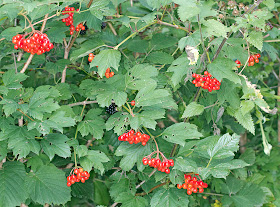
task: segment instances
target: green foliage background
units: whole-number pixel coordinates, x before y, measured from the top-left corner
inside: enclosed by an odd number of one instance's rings
[[[119,0],[67,1],[2,0],[0,5],[0,70],[1,80],[0,93],[1,97],[0,138],[0,207],[26,206],[112,206],[137,207],[220,206],[231,207],[280,206],[280,188],[277,103],[279,96],[277,92],[279,81],[279,4],[272,0],[245,1],[145,0],[133,1]],[[150,134],[157,142],[161,151],[166,157],[176,162],[169,175],[158,172],[142,164],[142,158],[157,149],[152,138],[145,146],[118,142],[118,136],[132,128]],[[55,48],[41,56],[35,55],[29,63],[29,54],[14,49],[11,40],[16,34],[33,32],[24,16],[30,20],[36,30],[40,30],[46,13],[48,17],[44,30]],[[188,196],[185,190],[176,188],[176,184],[183,184],[184,173],[197,173],[209,186],[204,193]],[[206,69],[221,82],[221,90],[210,92],[197,89],[192,83],[191,73],[201,73]],[[85,22],[88,28],[86,35],[69,36],[69,28],[60,20],[65,17],[61,13],[66,5],[81,9],[74,13],[74,25]],[[72,168],[78,165],[90,172],[91,178],[85,183],[77,183],[68,188],[65,180]],[[261,53],[260,63],[250,67],[246,66],[249,54]],[[118,112],[110,116],[104,109],[113,102],[117,105]],[[109,66],[115,75],[107,80],[103,74]],[[91,52],[96,55],[91,64],[86,60]],[[136,105],[131,110],[129,102],[135,100]],[[236,59],[241,60],[242,66],[237,68]],[[62,75],[67,65],[65,82]],[[190,48],[198,54],[188,52]],[[195,62],[190,56],[198,58]],[[22,71],[26,63],[27,70]]]

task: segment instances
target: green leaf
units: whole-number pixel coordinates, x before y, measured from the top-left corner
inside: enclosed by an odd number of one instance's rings
[[[142,161],[142,159],[143,157],[148,155],[151,153],[150,146],[148,143],[146,146],[142,146],[140,143],[138,144],[131,145],[127,143],[122,143],[116,150],[115,155],[118,156],[123,156],[123,157],[120,162],[120,166],[123,170],[128,171],[133,168],[136,162],[138,170],[140,170],[144,168]]]
[[[96,190],[92,182],[86,181],[88,182],[82,183],[75,183],[75,185],[72,185],[71,188],[72,192],[71,192],[74,197],[80,198],[84,198],[94,200],[94,190]]]
[[[223,159],[227,157],[234,156],[234,151],[235,153],[238,149],[239,139],[241,137],[235,134],[234,133],[231,137],[228,133],[219,138],[217,141],[218,142],[213,142],[209,144],[208,143],[208,148],[207,152],[211,160],[212,159]]]
[[[157,122],[154,120],[164,118],[165,110],[163,109],[156,109],[152,110],[146,110],[140,113],[133,114],[136,115],[130,119],[130,127],[136,130],[140,128],[142,126],[155,130]]]
[[[103,136],[103,129],[105,129],[104,120],[104,119],[100,117],[100,115],[102,112],[102,110],[98,109],[91,109],[87,114],[84,121],[81,121],[78,125],[77,129],[82,135],[83,136],[87,136],[89,133],[93,135],[93,137],[97,139],[101,139]]]
[[[230,105],[234,108],[238,108],[240,107],[240,103],[239,90],[236,88],[240,85],[234,83],[231,81],[227,79],[224,79],[222,83],[221,82],[220,91],[219,89],[217,93],[218,99],[221,103],[228,101]],[[228,91],[231,91],[231,93],[228,93]]]
[[[122,207],[143,207],[148,205],[148,201],[143,197],[134,195],[129,192],[126,192],[119,194],[115,201],[119,203],[122,203]]]
[[[90,65],[91,67],[96,66],[98,66],[98,73],[102,78],[107,68],[111,68],[111,67],[118,71],[119,63],[121,59],[121,54],[119,51],[110,49],[106,49],[108,50],[103,50],[98,54],[96,55],[94,59],[91,63]]]
[[[159,51],[160,52],[154,52],[150,53],[150,54],[147,58],[149,61],[155,64],[171,64],[174,59],[173,56],[167,53]]]
[[[46,33],[51,42],[59,43],[63,43],[63,39],[66,38],[65,32],[68,32],[69,31],[69,27],[65,26],[66,25],[62,22],[60,21],[55,24],[57,25],[53,25],[50,29],[48,29]]]
[[[2,101],[0,101],[0,104],[3,104],[4,105],[3,108],[5,115],[8,116],[17,111],[18,108],[19,110],[20,106],[16,101],[9,99],[2,99]]]
[[[247,36],[247,41],[254,46],[259,50],[261,51],[263,46],[263,37],[262,32],[255,31],[251,31],[253,32],[250,32],[248,38]]]
[[[185,144],[185,140],[188,139],[198,139],[203,136],[200,132],[197,131],[197,127],[196,125],[182,122],[181,123],[177,123],[170,126],[171,127],[166,128],[162,134],[162,136],[165,140],[169,142],[178,144],[184,146]]]
[[[188,158],[185,158],[185,159],[181,157],[177,157],[179,158],[176,158],[174,168],[172,169],[175,169],[179,170],[183,172],[195,172],[197,167],[196,163],[192,160]]]
[[[118,196],[120,194],[124,192],[128,192],[130,190],[126,187],[129,186],[129,180],[125,178],[124,178],[122,179],[121,179],[117,182],[112,184],[110,187],[110,194],[112,198],[116,199]]]
[[[154,89],[156,88],[152,85],[153,86],[147,86],[146,88],[142,88],[137,94],[136,98],[135,99],[135,105],[138,106],[154,106],[164,108],[170,108],[177,109],[177,106],[172,97],[169,91],[165,89]]]
[[[47,97],[51,94],[48,92],[35,92],[31,98],[30,97],[28,113],[33,117],[36,119],[42,120],[45,113],[50,113],[58,109],[59,107],[58,103],[53,101],[55,100],[53,98],[49,98]]]
[[[244,187],[235,195],[232,195],[231,198],[234,202],[236,206],[237,207],[244,207],[244,206],[248,207],[252,207],[260,205],[262,205],[265,197],[265,195],[263,191],[258,185],[250,183],[246,183]]]
[[[68,127],[73,126],[75,125],[75,121],[74,119],[70,117],[66,117],[65,114],[67,112],[63,111],[56,111],[49,119],[39,122],[35,121],[28,124],[28,130],[36,128],[38,131],[44,135],[49,134],[51,130],[51,129],[55,129],[62,133],[63,133],[63,127]]]
[[[178,184],[182,184],[184,181],[184,172],[179,170],[173,169],[172,169],[169,175],[168,175],[170,179],[170,180],[174,185]]]
[[[238,109],[234,114],[234,116],[236,119],[242,126],[253,134],[255,134],[255,130],[254,123],[252,117],[250,113],[248,113],[244,115],[242,114],[241,109]]]
[[[184,4],[179,6],[178,10],[178,14],[181,21],[185,22],[186,21],[192,17],[196,16],[200,13],[200,9],[196,4],[194,1],[188,1],[188,4]]]
[[[16,73],[12,70],[8,70],[8,71],[4,73],[3,78],[4,79],[2,79],[5,86],[9,89],[17,89],[22,88],[22,84],[20,82],[24,81],[28,76],[22,73],[20,73],[14,74]]]
[[[202,112],[203,114],[204,108],[204,106],[199,104],[196,103],[198,102],[191,102],[186,108],[182,116],[182,118],[184,118],[200,115]]]
[[[0,170],[0,206],[3,207],[9,207],[20,206],[22,202],[23,204],[27,198],[26,187],[25,189],[24,184],[26,176],[26,172],[23,164],[19,162],[7,162],[3,164],[3,168],[1,169]]]
[[[240,84],[241,82],[238,75],[234,72],[233,73],[233,69],[236,65],[235,62],[229,59],[225,58],[216,58],[212,63],[208,65],[208,69],[209,71],[213,76],[214,77],[220,81],[224,78],[225,78],[235,83],[239,83]]]
[[[151,40],[151,43],[153,47],[154,50],[158,50],[171,47],[175,45],[176,45],[177,41],[177,39],[171,36],[167,36],[161,33],[158,33],[154,35],[153,36]]]
[[[56,75],[58,73],[63,71],[65,67],[66,66],[71,63],[70,62],[70,61],[65,59],[62,59],[58,60],[58,61],[54,63],[55,62],[47,62],[46,65],[46,70],[50,73],[54,75]]]
[[[273,0],[265,0],[261,3],[265,4],[271,11],[275,6],[275,1]]]
[[[66,142],[69,140],[67,136],[62,134],[54,133],[56,134],[49,134],[46,136],[44,138],[41,142],[42,148],[47,156],[52,160],[55,154],[56,154],[61,157],[66,158],[71,156],[70,148],[68,144]]]
[[[130,41],[127,46],[127,49],[133,52],[145,53],[148,52],[149,42],[146,40],[132,40],[134,41]]]
[[[210,20],[204,21],[202,22],[204,26],[206,26],[207,35],[209,36],[213,35],[219,37],[221,36],[225,38],[227,37],[227,32],[228,32],[231,30],[225,26],[225,25],[218,21],[213,19],[208,19]]]
[[[105,43],[98,38],[94,38],[84,42],[84,43],[81,44],[79,49],[75,49],[71,54],[70,58],[71,62],[75,62],[78,58],[84,57],[89,55],[87,54],[94,52],[95,49],[103,45]]]
[[[255,105],[253,101],[247,100],[243,100],[242,102],[241,100],[240,106],[242,115],[244,115],[248,113],[253,109]]]
[[[168,68],[168,72],[173,72],[173,74],[171,78],[171,81],[173,85],[173,87],[175,87],[180,83],[182,79],[186,74],[191,75],[191,72],[188,58],[187,57],[184,53],[183,55],[178,58],[172,62],[172,65]]]
[[[166,5],[172,2],[171,0],[147,0],[148,5],[152,7],[154,9],[158,9],[165,6]]]
[[[161,189],[154,194],[151,200],[150,206],[153,207],[173,207],[184,206],[188,206],[189,202],[188,198],[185,193],[185,192],[180,190],[176,188],[169,188],[167,189]]]
[[[40,167],[36,172],[30,172],[27,177],[25,185],[28,190],[30,198],[35,202],[45,206],[45,203],[57,205],[64,204],[70,200],[70,188],[66,184],[67,182],[66,177],[63,171],[58,169],[53,165],[48,166],[44,165]]]
[[[0,38],[4,38],[9,41],[12,41],[12,37],[15,36],[15,35],[20,33],[24,31],[23,30],[21,27],[17,26],[15,27],[10,27],[1,32],[0,37]]]
[[[81,166],[87,171],[90,172],[93,166],[96,169],[100,170],[101,174],[103,174],[105,169],[104,168],[103,163],[106,162],[110,161],[110,160],[106,155],[105,153],[97,150],[89,150],[87,155],[81,158],[80,157],[80,162]]]
[[[122,134],[122,132],[126,130],[128,125],[130,122],[130,120],[131,116],[129,114],[125,113],[118,112],[110,116],[106,123],[106,130],[108,131],[114,128],[114,132],[118,135]]]
[[[91,14],[95,16],[99,19],[102,20],[103,18],[103,11],[106,10],[106,6],[108,5],[110,1],[108,0],[98,0],[94,1],[91,5],[89,9],[90,9]]]

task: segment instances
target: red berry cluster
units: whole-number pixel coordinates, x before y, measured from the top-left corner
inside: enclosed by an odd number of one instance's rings
[[[174,165],[174,161],[172,159],[168,160],[169,159],[164,158],[162,162],[159,158],[152,158],[148,156],[149,157],[144,157],[142,160],[143,164],[145,165],[149,165],[151,167],[157,168],[158,171],[165,172],[167,174],[171,173],[170,172],[170,171],[169,167],[173,167]]]
[[[256,63],[259,63],[259,59],[261,56],[259,53],[258,54],[250,55],[248,62],[248,66],[253,66],[255,62]]]
[[[213,90],[219,90],[220,88],[221,83],[215,78],[213,78],[211,74],[207,71],[206,72],[205,70],[204,75],[201,75],[193,73],[192,76],[194,78],[196,78],[191,82],[197,87],[202,87],[204,89],[208,89],[209,93],[210,92]]]
[[[185,183],[181,184],[183,185],[177,184],[177,188],[179,189],[184,188],[182,189],[187,189],[187,194],[190,195],[193,193],[202,193],[204,192],[204,188],[207,188],[208,186],[208,184],[203,182],[200,178],[200,180],[197,180],[197,177],[193,177],[190,175],[185,174],[184,176],[185,180]],[[199,176],[198,174],[195,175]]]
[[[93,53],[89,53],[88,62],[92,62],[93,58],[94,60],[95,55]]]
[[[70,7],[66,6],[62,13],[64,15],[68,14],[69,16],[61,20],[67,25],[65,26],[70,26],[70,35],[73,35],[75,30],[77,31],[84,30],[85,30],[85,26],[82,24],[81,23],[75,28],[73,24],[73,17],[75,9],[74,7]],[[76,9],[76,11],[79,11],[79,9]]]
[[[83,170],[83,168],[77,168],[79,169],[75,169],[73,174],[68,176],[67,179],[67,186],[69,187],[76,182],[80,182],[85,183],[85,181],[89,179],[90,175],[88,172]]]
[[[105,73],[105,77],[108,78],[110,78],[114,76],[114,72],[109,69],[111,68],[107,68]]]
[[[128,141],[130,145],[131,144],[137,144],[141,142],[142,142],[142,145],[145,146],[147,142],[148,140],[149,142],[150,136],[146,134],[141,134],[141,132],[136,132],[136,134],[134,130],[130,130],[129,132],[125,133],[117,138],[119,139],[117,140],[122,141]]]
[[[30,53],[33,55],[35,54],[40,55],[46,52],[49,52],[52,48],[53,50],[53,45],[50,41],[47,35],[38,31],[37,31],[32,34],[25,39],[25,35],[22,35],[18,34],[12,38],[12,42],[14,43],[14,48],[17,49],[23,49],[25,52]]]

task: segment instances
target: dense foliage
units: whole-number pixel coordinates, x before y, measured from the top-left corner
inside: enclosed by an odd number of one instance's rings
[[[0,207],[29,206],[116,206],[131,207],[226,206],[231,207],[280,206],[280,160],[277,109],[277,100],[280,94],[279,51],[280,24],[278,8],[279,4],[272,0],[243,1],[181,0],[109,0],[67,1],[43,0],[39,1],[25,0],[2,0],[0,5],[0,73],[1,77],[0,96],[1,115],[0,120]]]

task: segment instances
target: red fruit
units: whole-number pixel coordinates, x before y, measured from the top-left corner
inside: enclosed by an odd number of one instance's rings
[[[88,59],[89,62],[93,62],[91,61],[95,58],[93,56],[89,56]]]
[[[90,174],[86,171],[84,171],[85,178],[86,177],[90,177]]]
[[[85,178],[83,176],[81,179],[82,184],[83,183],[85,183]]]
[[[258,63],[259,63],[259,59],[255,59],[255,62]]]
[[[75,169],[74,172],[76,174],[78,174],[79,170],[77,169]]]
[[[256,54],[257,58],[260,58],[262,56],[259,54],[260,53]]]
[[[110,73],[105,73],[105,77],[108,78],[110,78]]]
[[[204,74],[205,75],[207,76],[209,74],[208,71],[205,71]]]
[[[194,74],[193,72],[192,77],[195,78],[196,76],[195,72]]]
[[[199,193],[203,193],[204,191],[204,189],[203,188],[199,188]]]
[[[187,193],[189,195],[193,194],[192,193],[192,191],[188,190]]]
[[[141,132],[137,132],[136,135],[137,137],[141,136]]]
[[[192,192],[195,193],[197,193],[197,188],[193,188]]]
[[[178,184],[177,183],[177,188],[180,189],[182,188],[182,185]]]
[[[182,186],[183,189],[187,189],[188,187],[189,186],[185,183],[183,183]]]
[[[70,35],[73,35],[75,33],[72,31],[70,31]]]
[[[254,57],[252,56],[249,57],[249,62],[253,62],[254,61]]]
[[[68,183],[69,182],[71,181],[71,177],[69,175],[67,178]]]
[[[168,167],[166,170],[165,168],[165,173],[168,174],[170,173],[170,169]]]
[[[135,106],[135,101],[133,99],[131,102],[131,106]]]
[[[83,168],[79,168],[79,172],[82,173],[83,172]]]
[[[146,144],[146,142],[142,142],[142,145],[145,146]]]
[[[200,186],[204,185],[203,184],[203,181],[199,181],[196,183]]]
[[[187,175],[186,178],[187,180],[191,180],[191,175]]]
[[[73,184],[76,182],[73,180],[70,181],[72,185]]]
[[[235,62],[236,64],[240,64],[242,63],[238,60],[236,60]]]
[[[192,180],[194,181],[197,181],[197,178],[195,177],[194,176]]]
[[[207,183],[203,183],[202,187],[205,188],[209,187],[208,186],[208,184]]]
[[[69,187],[73,184],[71,182],[67,182],[67,186]]]
[[[109,76],[112,77],[114,76],[114,72],[113,71],[109,73]]]

